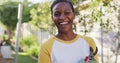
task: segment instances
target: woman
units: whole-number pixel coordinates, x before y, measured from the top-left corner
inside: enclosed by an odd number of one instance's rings
[[[96,46],[94,42],[91,38],[82,36],[74,33],[73,31],[72,24],[73,26],[73,21],[75,17],[74,9],[73,6],[70,1],[64,0],[56,0],[56,2],[55,0],[51,6],[51,12],[52,18],[54,22],[57,27],[58,31],[58,34],[56,36],[52,37],[44,43],[41,47],[39,56],[38,63],[82,63],[83,61],[98,60],[97,57],[97,50]]]

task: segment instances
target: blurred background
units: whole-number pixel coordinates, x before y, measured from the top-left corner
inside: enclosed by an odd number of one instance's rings
[[[50,37],[56,34],[57,32],[57,30],[51,18],[50,11],[50,6],[53,1],[54,0],[0,0],[0,48],[1,50],[3,45],[4,46],[9,45],[11,49],[11,56],[14,63],[14,60],[18,59],[17,63],[36,63],[38,62],[37,57],[38,59],[38,54],[40,47],[41,44]],[[75,32],[79,34],[89,36],[93,38],[98,48],[99,62],[100,63],[120,63],[120,0],[71,0],[73,4],[75,9],[76,17],[74,21],[74,25],[73,27]],[[19,19],[17,18],[19,13],[18,12],[18,6],[19,4],[23,5],[22,8],[21,24],[20,22],[19,24]],[[1,57],[2,58],[3,58],[2,54]],[[18,56],[15,55],[19,54],[18,55]],[[18,50],[17,48],[18,46]]]

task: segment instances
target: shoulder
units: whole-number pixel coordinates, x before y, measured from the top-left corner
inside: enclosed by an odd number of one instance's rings
[[[95,58],[98,62],[98,55],[97,54],[98,50],[94,40],[93,39],[93,38],[87,36],[83,36],[79,35],[81,39],[82,38],[89,44],[90,48],[90,50],[92,50],[94,52]]]
[[[50,58],[52,47],[54,40],[54,38],[52,37],[48,39],[48,40],[41,44],[40,49],[39,57],[39,61],[37,62],[42,63],[50,63],[51,62]]]
[[[51,52],[54,41],[55,40],[54,37],[52,37],[50,38],[42,44],[41,43],[41,48],[39,48],[43,51],[45,51],[50,53]]]
[[[94,51],[96,50],[96,45],[94,40],[92,40],[94,39],[88,36],[85,36],[79,35],[79,37],[85,40],[89,45],[91,47],[95,50]]]
[[[78,36],[83,39],[91,46],[95,46],[95,41],[93,40],[94,39],[88,36],[84,36],[80,35]]]
[[[54,40],[54,37],[52,37],[47,40],[40,46],[45,47],[47,46],[48,48],[48,46],[53,44]]]

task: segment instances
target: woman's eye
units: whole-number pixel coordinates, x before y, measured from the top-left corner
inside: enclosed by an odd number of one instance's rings
[[[56,17],[61,15],[59,14],[61,13],[54,13],[54,17],[55,15]]]
[[[69,15],[71,13],[69,12],[65,12],[65,15]]]

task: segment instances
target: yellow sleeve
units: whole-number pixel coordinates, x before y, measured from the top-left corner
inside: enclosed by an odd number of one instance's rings
[[[38,63],[52,63],[51,60],[51,56],[50,53],[51,55],[51,50],[53,42],[54,41],[49,40],[41,46],[38,58]]]
[[[88,43],[90,46],[91,47],[93,48],[94,52],[96,51],[96,47],[97,47],[93,39],[89,37],[84,37],[84,38]],[[94,57],[98,62],[98,52]]]

